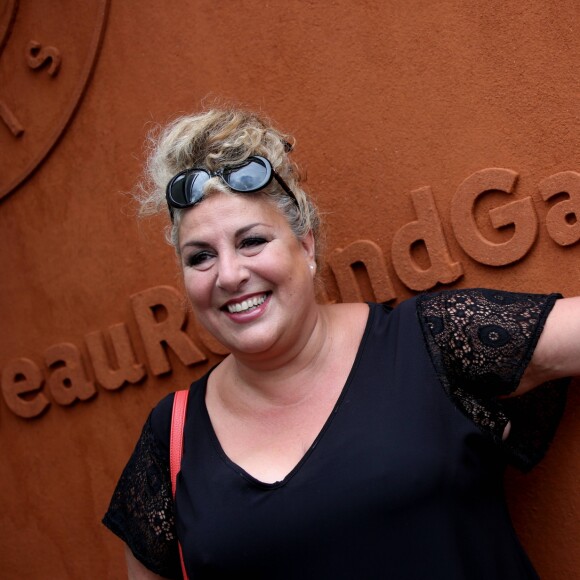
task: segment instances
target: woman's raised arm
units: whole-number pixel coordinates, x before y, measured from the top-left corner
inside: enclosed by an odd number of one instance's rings
[[[574,297],[557,300],[547,319],[531,361],[524,374],[518,388],[514,394],[519,395],[545,382],[563,377],[580,376],[580,297]]]

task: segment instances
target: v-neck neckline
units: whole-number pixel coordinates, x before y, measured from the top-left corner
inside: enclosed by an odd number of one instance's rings
[[[300,470],[304,464],[314,452],[319,443],[331,426],[333,421],[340,409],[355,375],[364,351],[366,342],[371,328],[375,313],[376,305],[368,303],[369,309],[364,331],[360,342],[358,346],[355,358],[340,394],[334,406],[315,439],[302,457],[283,479],[270,483],[259,480],[229,458],[222,446],[218,438],[211,421],[205,400],[209,376],[214,369],[207,374],[201,388],[201,405],[202,419],[205,424],[206,431],[218,454],[224,463],[239,475],[253,485],[261,488],[271,490],[282,487],[288,483]]]

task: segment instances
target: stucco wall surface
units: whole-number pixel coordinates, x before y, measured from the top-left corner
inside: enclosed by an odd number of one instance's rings
[[[145,135],[153,127],[219,96],[265,112],[297,139],[295,158],[308,175],[308,184],[327,220],[327,241],[323,299],[337,301],[374,299],[398,301],[428,288],[478,286],[573,295],[580,293],[580,226],[575,219],[580,209],[580,6],[576,1],[362,1],[253,0],[184,2],[95,0],[50,2],[5,0],[0,5],[0,432],[2,455],[0,486],[0,576],[5,579],[124,578],[121,543],[99,523],[116,482],[151,408],[166,393],[186,386],[221,358],[224,350],[199,329],[186,312],[173,250],[163,243],[164,216],[137,223],[128,193],[140,179]],[[545,461],[528,476],[507,472],[508,499],[518,533],[543,579],[577,579],[580,568],[580,462],[579,397],[573,388],[563,422]],[[363,261],[369,274],[351,264]]]

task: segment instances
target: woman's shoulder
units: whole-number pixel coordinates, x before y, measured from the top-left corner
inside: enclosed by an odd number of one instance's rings
[[[162,398],[156,405],[151,412],[149,419],[151,429],[157,441],[165,451],[168,451],[171,426],[171,422],[175,392],[171,392]],[[191,392],[198,392],[199,388],[206,382],[209,373],[192,383],[187,389]]]
[[[350,319],[361,319],[365,320],[367,318],[369,311],[369,305],[365,303],[335,303],[323,305],[321,307],[324,311],[329,313],[333,318]]]
[[[341,303],[326,305],[322,307],[328,319],[336,329],[340,329],[341,334],[346,332],[353,336],[357,336],[362,335],[369,319],[370,314],[369,305],[365,303]]]
[[[150,426],[157,441],[167,450],[169,446],[169,436],[171,425],[171,420],[174,397],[175,393],[173,392],[163,397],[152,410],[150,416]]]

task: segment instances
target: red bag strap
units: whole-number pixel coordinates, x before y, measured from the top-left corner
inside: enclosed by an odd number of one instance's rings
[[[170,474],[173,499],[175,500],[176,488],[176,479],[181,467],[181,463],[183,446],[183,435],[189,389],[175,392],[172,413],[170,437]],[[184,580],[187,580],[187,576],[184,563],[181,545],[178,541],[178,543],[181,565]]]

